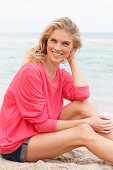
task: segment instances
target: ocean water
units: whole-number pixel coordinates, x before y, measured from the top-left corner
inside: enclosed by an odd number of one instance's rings
[[[91,94],[90,99],[89,97],[90,102],[94,104],[100,111],[105,112],[103,111],[113,112],[113,33],[82,33],[81,35],[82,37],[83,45],[79,52],[77,52],[76,57],[82,72],[89,85]],[[33,47],[38,44],[40,33],[0,33],[0,106],[2,103],[3,97],[7,88],[9,85],[15,74],[18,70],[20,67],[22,62],[25,55],[26,49]],[[70,71],[70,69],[68,63],[61,65],[61,68],[65,68],[66,70]]]

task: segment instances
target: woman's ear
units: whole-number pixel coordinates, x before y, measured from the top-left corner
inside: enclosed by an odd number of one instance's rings
[[[72,57],[70,56],[74,55],[75,51],[73,50],[71,51],[69,56]]]
[[[77,49],[75,46],[73,49],[73,53],[74,53],[78,50]]]
[[[74,54],[74,50],[73,52],[72,50],[67,58],[67,61],[70,61]]]

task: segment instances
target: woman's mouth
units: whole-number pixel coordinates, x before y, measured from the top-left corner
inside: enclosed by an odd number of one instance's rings
[[[64,54],[61,53],[51,52],[56,56],[60,56]]]

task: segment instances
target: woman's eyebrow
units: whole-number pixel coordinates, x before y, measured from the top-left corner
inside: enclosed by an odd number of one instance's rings
[[[62,42],[70,43],[69,44],[72,42],[66,40]]]
[[[67,40],[63,40],[62,42],[64,43],[65,42],[70,44],[71,42]],[[57,38],[53,37],[49,38],[52,39],[53,39],[57,41]]]
[[[57,38],[51,37],[49,38],[51,39],[55,39]]]

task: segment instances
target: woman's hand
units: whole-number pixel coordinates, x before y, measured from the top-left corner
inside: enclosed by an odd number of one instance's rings
[[[112,120],[102,115],[98,115],[100,116],[94,116],[90,118],[86,118],[88,119],[88,123],[96,132],[105,133],[110,133],[113,129],[113,124]]]
[[[67,61],[69,62],[69,64],[73,61],[71,60],[76,60],[76,58],[73,52],[72,52],[68,58],[67,57]]]
[[[73,52],[72,52],[68,58],[67,59],[69,63],[71,69],[72,75],[74,81],[74,85],[77,86],[84,87],[82,86],[87,86],[87,82],[86,82],[82,73],[77,63],[76,58]]]

